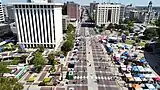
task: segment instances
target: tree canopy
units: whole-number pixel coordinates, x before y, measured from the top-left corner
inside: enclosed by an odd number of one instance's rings
[[[67,40],[63,45],[62,47],[62,51],[70,51],[72,49],[73,45],[71,41]]]
[[[33,63],[37,71],[39,72],[44,64],[45,64],[45,61],[43,57],[41,52],[36,52],[34,56],[34,58]]]
[[[71,33],[73,31],[74,33],[74,26],[72,24],[68,24],[67,29],[67,33]]]
[[[0,90],[23,90],[23,85],[19,83],[17,79],[13,78],[8,78],[0,77]]]
[[[50,60],[54,60],[55,58],[55,57],[54,53],[50,53],[48,56],[49,61]]]
[[[155,20],[155,25],[158,27],[160,27],[160,17],[156,22]]]
[[[5,73],[9,73],[11,70],[7,68],[7,65],[4,65],[1,61],[0,63],[0,74],[3,75]]]
[[[157,36],[156,28],[149,28],[145,30],[144,33],[143,33],[146,40],[150,40],[152,38]]]

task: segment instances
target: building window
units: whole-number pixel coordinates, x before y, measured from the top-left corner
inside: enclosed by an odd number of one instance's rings
[[[108,10],[108,21],[112,22],[111,21],[111,16],[112,10]]]

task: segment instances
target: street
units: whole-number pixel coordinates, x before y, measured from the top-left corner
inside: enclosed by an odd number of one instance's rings
[[[114,70],[111,70],[110,68],[111,66],[109,62],[108,63],[109,56],[104,52],[107,52],[103,50],[106,50],[102,47],[103,45],[98,41],[98,37],[95,34],[95,32],[93,28],[85,27],[80,27],[79,31],[78,31],[81,38],[80,42],[79,43],[79,50],[77,56],[76,62],[74,70],[74,80],[70,80],[68,84],[68,90],[71,88],[74,88],[74,90],[109,90],[107,89],[114,90],[120,90],[120,89],[116,82],[114,78],[115,78],[114,75],[115,75]],[[83,21],[82,23],[84,23]]]

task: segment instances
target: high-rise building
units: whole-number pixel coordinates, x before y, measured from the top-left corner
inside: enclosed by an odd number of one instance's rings
[[[152,11],[153,13],[152,8],[152,1],[150,1],[148,7],[148,22],[146,23],[150,23],[152,18]]]
[[[1,1],[1,0],[0,1],[0,23],[4,22],[5,20],[3,8]]]
[[[69,2],[65,3],[65,4],[67,11],[67,15],[68,15],[70,19],[75,20],[73,19],[78,20],[80,19],[80,5],[76,3],[72,2]]]
[[[96,9],[96,17],[97,15],[96,20],[96,24],[98,25],[102,25],[103,24],[108,25],[109,23],[118,24],[119,24],[120,16],[120,14],[121,4],[115,3],[100,3],[102,4],[97,4]]]
[[[55,1],[53,0],[27,0],[28,3],[53,3]]]
[[[30,48],[39,47],[40,44],[46,48],[51,48],[57,50],[57,48],[62,40],[63,40],[62,27],[62,5],[64,4],[58,3],[20,3],[11,4],[14,6],[14,10],[16,25],[18,32],[18,39],[19,44],[23,44],[26,48]]]
[[[14,13],[13,15],[14,11],[13,5],[7,5],[7,10],[8,18],[9,22],[14,22],[15,18],[15,17]]]
[[[95,1],[92,3],[90,3],[90,14],[92,19],[95,20],[95,19],[96,15],[95,17],[96,11],[96,5],[100,3],[96,3]]]
[[[6,7],[6,5],[2,5],[3,9],[3,10],[5,21],[7,21],[8,17],[7,5]]]

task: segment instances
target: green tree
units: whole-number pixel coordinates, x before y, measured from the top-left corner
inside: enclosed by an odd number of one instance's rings
[[[134,35],[134,36],[138,36],[138,35],[137,31]]]
[[[49,62],[47,63],[52,64],[53,60],[54,62],[55,57],[54,53],[50,53],[48,56]]]
[[[45,63],[45,61],[43,57],[41,52],[36,52],[34,56],[34,58],[33,63],[38,73],[39,71],[40,73],[40,71],[42,67]]]
[[[129,31],[124,32],[125,35],[128,36],[129,35]]]
[[[65,54],[61,51],[55,51],[54,54],[56,56],[60,56],[61,54]]]
[[[44,46],[43,45],[39,45],[39,52],[44,52]]]
[[[73,43],[71,41],[67,40],[63,45],[61,48],[61,50],[64,52],[65,56],[69,50],[70,51],[73,47]]]
[[[0,80],[0,90],[23,90],[23,85],[19,83],[17,79],[13,78],[7,78],[1,77]]]
[[[155,25],[158,27],[160,27],[160,17],[156,22],[155,20]]]
[[[107,28],[105,29],[110,30],[114,28],[114,26],[111,22],[107,27]]]
[[[149,28],[145,30],[144,33],[143,33],[146,40],[150,40],[152,38],[157,36],[156,28]]]
[[[133,22],[129,20],[127,23],[127,28],[131,34],[132,31],[133,33],[132,27],[134,26]]]
[[[74,26],[72,24],[68,24],[67,29],[67,33],[71,33],[73,31],[74,33]]]
[[[3,76],[4,73],[9,73],[11,70],[7,68],[7,65],[4,65],[1,61],[0,63],[0,76]]]
[[[50,53],[48,56],[49,61],[50,60],[54,60],[55,58],[55,57],[54,53]]]
[[[26,62],[26,58],[29,56],[25,55],[22,55],[20,58],[20,63],[25,63]]]
[[[11,64],[14,65],[18,65],[19,61],[19,59],[20,58],[16,57],[12,60]]]

